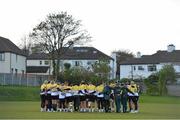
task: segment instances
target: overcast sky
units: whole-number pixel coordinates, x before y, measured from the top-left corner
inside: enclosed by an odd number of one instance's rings
[[[135,54],[139,51],[143,54],[152,54],[159,50],[165,50],[168,44],[174,44],[176,47],[176,49],[180,49],[180,1],[176,0],[0,0],[0,36],[8,38],[16,44],[20,43],[21,38],[31,32],[33,28],[45,18],[48,13],[55,13],[63,11],[66,11],[77,19],[82,21],[85,29],[87,29],[93,38],[93,42],[92,42],[87,45],[93,46],[105,53],[109,55],[113,50],[126,49],[130,50]]]

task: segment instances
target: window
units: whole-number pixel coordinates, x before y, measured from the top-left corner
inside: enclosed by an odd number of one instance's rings
[[[91,60],[93,61],[87,61],[87,65],[91,65],[95,63],[95,61]]]
[[[88,52],[88,50],[86,49],[77,49],[76,52]]]
[[[18,55],[16,53],[16,63],[18,60]]]
[[[148,67],[148,71],[156,71],[156,65],[149,65]]]
[[[5,61],[5,53],[0,53],[0,61]]]
[[[24,77],[24,70],[22,70],[22,77]]]
[[[75,61],[75,66],[79,66],[79,61]]]
[[[15,69],[15,74],[17,77],[18,70],[19,69]]]
[[[42,61],[40,61],[40,65],[42,65]]]
[[[87,65],[91,65],[92,64],[90,60],[89,62],[88,60]]]
[[[75,66],[81,66],[82,64],[82,62],[80,61],[75,61]]]
[[[96,52],[98,51],[93,51],[94,54],[98,53]]]
[[[138,66],[138,70],[144,71],[143,70],[145,69],[141,66]]]
[[[133,67],[134,71],[136,70],[136,66]]]
[[[49,61],[44,61],[45,66],[46,65],[49,65]]]

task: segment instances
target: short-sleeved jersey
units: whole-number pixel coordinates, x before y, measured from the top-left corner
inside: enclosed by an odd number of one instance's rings
[[[42,90],[40,91],[45,91],[47,89],[47,85],[46,84],[42,84],[40,88]]]
[[[79,90],[83,90],[87,89],[87,85],[86,84],[82,84],[79,86]]]
[[[71,86],[65,86],[67,85],[63,86],[63,88],[64,90],[68,90],[72,88]]]
[[[99,92],[103,92],[104,86],[105,85],[100,85],[96,87],[96,91]]]
[[[72,85],[72,90],[75,91],[79,91],[79,86],[78,85],[74,85],[73,87]]]
[[[55,84],[51,84],[51,90],[52,92],[57,91],[58,84],[57,86],[56,82]]]
[[[92,85],[88,85],[87,88],[88,91],[95,91],[96,87],[97,86],[95,86],[91,84]]]
[[[61,84],[57,84],[57,89],[60,90],[61,88]]]
[[[46,86],[47,90],[51,90],[51,86],[52,86],[49,82]]]

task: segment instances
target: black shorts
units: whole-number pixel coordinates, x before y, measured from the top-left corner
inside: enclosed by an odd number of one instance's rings
[[[53,100],[55,100],[59,99],[59,95],[55,95],[57,96],[51,96],[52,101]]]
[[[65,98],[66,102],[70,102],[74,101],[74,97],[72,96],[67,97]]]
[[[102,97],[97,97],[97,101],[103,101],[105,99]]]
[[[43,95],[40,95],[42,103],[43,101],[44,103],[46,99],[45,96],[46,98],[45,94],[41,94]]]
[[[86,101],[86,98],[88,97],[84,96],[80,96],[80,101]]]
[[[129,102],[133,101],[134,97],[133,99],[134,96],[128,96],[128,100]]]
[[[47,94],[47,98],[46,96],[47,100],[52,100],[51,95],[52,94]]]
[[[87,95],[87,97],[88,101],[93,102],[95,102],[96,96],[94,95]]]
[[[59,101],[60,103],[64,103],[65,102],[65,98],[63,99],[59,99]]]
[[[48,100],[47,94],[45,94],[45,100]]]

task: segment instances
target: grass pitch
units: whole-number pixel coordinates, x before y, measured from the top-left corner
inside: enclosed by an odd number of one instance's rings
[[[54,112],[48,113],[50,112],[40,112],[40,108],[39,107],[40,103],[38,102],[23,101],[19,102],[0,102],[0,119],[126,119],[124,118],[133,119],[158,119],[180,119],[180,104],[176,104],[172,103],[171,104],[157,103],[140,103],[140,112],[136,114],[134,113],[82,113],[76,112],[72,113]]]

